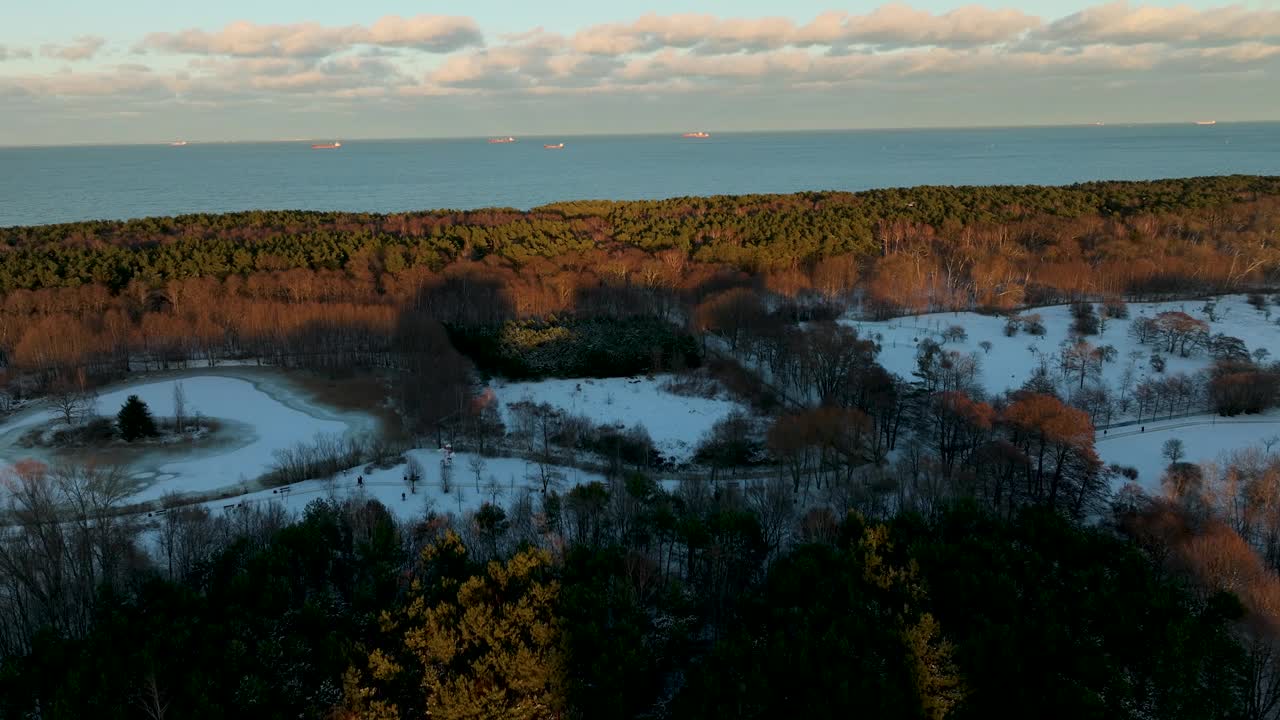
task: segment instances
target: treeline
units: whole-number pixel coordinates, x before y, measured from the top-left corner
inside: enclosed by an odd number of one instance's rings
[[[568,204],[534,210],[378,215],[268,212],[0,230],[8,249],[0,254],[0,352],[11,377],[32,375],[10,393],[35,392],[59,375],[86,368],[91,377],[177,364],[252,357],[279,364],[334,368],[402,366],[401,348],[424,323],[443,325],[482,367],[520,375],[579,374],[589,364],[596,374],[625,374],[694,362],[684,332],[700,333],[754,302],[790,323],[831,317],[854,303],[877,315],[951,308],[998,310],[1065,299],[1222,291],[1270,283],[1276,267],[1280,201],[1276,179],[1231,177],[1143,183],[1105,183],[1067,187],[923,188],[850,194],[692,198],[653,202]],[[602,327],[619,346],[602,354],[599,339],[574,327]],[[563,345],[565,331],[581,342]]]
[[[6,596],[0,665],[0,716],[51,718],[102,717],[564,718],[981,717],[1215,718],[1270,717],[1248,711],[1270,701],[1270,687],[1255,683],[1261,656],[1240,641],[1255,612],[1229,588],[1202,588],[1184,569],[1103,527],[1085,528],[1043,509],[1028,508],[1003,518],[966,503],[892,513],[801,511],[785,481],[717,488],[694,481],[669,492],[639,474],[570,491],[526,494],[457,518],[430,514],[403,525],[375,501],[359,497],[314,501],[296,521],[268,505],[215,514],[198,507],[174,507],[159,518],[153,560],[135,550],[141,539],[134,519],[109,517],[105,505],[89,505],[81,523],[51,523],[39,492],[91,491],[103,480],[28,468],[16,492],[24,520],[0,549],[0,588]]]
[[[687,198],[658,201],[562,203],[523,212],[499,209],[464,212],[442,211],[386,215],[306,212],[254,212],[0,229],[0,291],[100,284],[117,293],[136,280],[151,285],[192,277],[220,277],[294,269],[347,271],[353,275],[392,275],[414,266],[438,272],[455,263],[485,260],[520,271],[545,259],[557,263],[593,250],[633,250],[648,256],[673,250],[691,262],[729,266],[758,274],[777,273],[784,284],[788,270],[809,270],[821,260],[844,255],[902,263],[928,275],[941,268],[947,276],[974,270],[974,260],[1003,258],[1007,267],[979,268],[978,286],[1027,270],[1049,291],[1079,292],[1087,282],[1098,292],[1135,291],[1175,281],[1239,282],[1250,278],[1252,262],[1274,260],[1268,254],[1240,253],[1274,230],[1280,178],[1232,176],[1144,182],[1091,183],[1071,186],[927,187],[847,193],[801,193],[796,195]],[[1078,263],[1103,267],[1102,277],[1088,278],[1079,274]],[[1027,254],[1049,262],[1039,271],[1025,260]],[[942,262],[918,265],[922,253]],[[1122,263],[1137,260],[1139,265],[1124,271]]]

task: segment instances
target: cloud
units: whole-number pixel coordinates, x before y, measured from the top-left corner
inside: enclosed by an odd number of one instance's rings
[[[1204,46],[1246,41],[1280,41],[1280,10],[1250,10],[1237,5],[1199,10],[1184,5],[1173,7],[1134,6],[1122,0],[1085,9],[1051,23],[1038,35],[1048,41],[1072,45],[1105,44],[1126,45],[1148,43],[1192,44]]]
[[[381,18],[369,28],[367,38],[361,42],[379,46],[412,48],[435,53],[444,53],[483,43],[483,35],[474,20],[465,17],[420,15],[412,18],[404,18],[392,15]]]
[[[0,45],[0,62],[8,60],[27,59],[31,57],[31,51],[21,48],[14,48],[3,45]]]
[[[737,52],[757,52],[787,47],[867,45],[882,48],[905,48],[931,46],[966,47],[1010,41],[1042,25],[1041,19],[1016,10],[992,10],[977,6],[968,6],[942,14],[935,14],[900,3],[891,3],[864,15],[853,15],[843,12],[826,12],[801,27],[786,18],[720,18],[710,15],[681,14],[663,16],[648,14],[629,24],[607,24],[592,26],[575,34],[571,42],[574,49],[583,53],[615,56],[653,52],[667,48],[690,49],[703,54],[729,54]]]
[[[700,93],[704,98],[770,92],[774,97],[892,85],[960,88],[1039,81],[1046,78],[1088,78],[1099,83],[1140,83],[1146,78],[1238,73],[1247,78],[1280,67],[1280,12],[1251,10],[1236,6],[1205,10],[1140,6],[1122,2],[1102,4],[1050,22],[1015,9],[970,5],[946,12],[929,12],[895,1],[864,13],[827,12],[802,22],[780,17],[739,18],[693,13],[662,15],[650,13],[625,22],[598,24],[563,34],[540,27],[486,38],[472,18],[438,15],[386,16],[366,25],[331,26],[313,22],[271,25],[237,21],[213,32],[197,29],[147,35],[138,46],[144,52],[179,56],[144,65],[98,66],[96,72],[0,78],[4,92],[32,97],[119,94],[124,98],[169,97],[183,103],[302,103],[370,98],[406,98],[447,95],[489,96],[498,100],[555,95],[630,94],[637,97]],[[74,43],[45,49],[67,59],[102,48],[99,38],[80,38]]]
[[[483,37],[474,20],[464,17],[425,15],[408,18],[391,15],[378,20],[368,27],[357,25],[331,27],[312,22],[282,25],[265,25],[242,21],[232,23],[217,32],[190,29],[174,33],[152,33],[145,37],[138,49],[198,55],[301,57],[322,57],[346,51],[357,45],[367,45],[388,48],[412,48],[435,53],[446,53],[482,43]]]
[[[971,5],[937,15],[895,1],[864,15],[850,15],[846,13],[825,13],[796,31],[792,41],[798,44],[842,45],[867,45],[882,48],[904,48],[929,46],[952,47],[969,47],[1008,42],[1016,39],[1024,33],[1042,25],[1042,19],[1011,9],[992,9]]]
[[[78,37],[71,43],[63,45],[53,44],[46,44],[41,47],[41,54],[45,56],[74,62],[88,60],[94,57],[105,44],[105,38],[86,35]]]
[[[91,98],[111,98],[123,101],[129,100],[173,98],[180,84],[173,78],[123,67],[118,67],[110,70],[87,72],[61,72],[45,75],[10,77],[0,76],[0,94],[18,95],[46,99]]]
[[[721,19],[706,14],[680,14],[661,16],[650,13],[629,24],[607,24],[590,27],[575,34],[570,42],[574,50],[588,54],[617,56],[640,52],[651,52],[666,48],[698,48],[705,52],[725,53],[779,48],[787,44],[795,29],[794,23],[784,18],[743,19],[739,18]]]

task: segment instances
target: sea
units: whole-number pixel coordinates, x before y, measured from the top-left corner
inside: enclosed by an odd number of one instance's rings
[[[0,226],[263,209],[294,209],[385,212],[492,207],[527,209],[552,202],[591,199],[655,199],[681,196],[862,189],[924,185],[1067,184],[1089,180],[1150,179],[1225,174],[1280,174],[1280,123],[1175,124],[1171,125],[1096,125],[1064,127],[717,133],[706,139],[683,139],[679,134],[519,138],[511,144],[488,144],[485,139],[347,140],[337,150],[312,150],[311,142],[211,143],[0,148]],[[542,145],[563,142],[563,149],[547,150]]]

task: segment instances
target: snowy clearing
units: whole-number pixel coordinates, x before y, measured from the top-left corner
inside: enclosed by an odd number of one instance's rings
[[[989,395],[1019,388],[1044,361],[1052,371],[1056,364],[1053,358],[1071,338],[1072,317],[1068,305],[1024,309],[1019,315],[1039,315],[1045,331],[1040,337],[1021,331],[1011,337],[1005,334],[1006,317],[963,312],[937,313],[899,318],[885,322],[843,321],[865,338],[877,340],[881,346],[879,361],[889,370],[909,379],[916,368],[916,348],[927,337],[942,342],[942,332],[955,325],[964,328],[967,339],[942,343],[943,350],[975,355],[979,360],[979,381]],[[1099,334],[1084,338],[1097,347],[1112,345],[1116,350],[1115,361],[1103,363],[1101,377],[1089,384],[1103,383],[1115,394],[1128,369],[1132,386],[1163,375],[1153,370],[1148,358],[1156,351],[1167,363],[1163,376],[1181,373],[1191,375],[1209,368],[1214,360],[1203,347],[1187,357],[1165,352],[1154,342],[1140,344],[1129,332],[1135,320],[1175,310],[1208,323],[1210,335],[1223,334],[1241,339],[1250,351],[1280,351],[1280,328],[1269,315],[1248,304],[1245,294],[1208,299],[1128,304],[1129,318],[1106,320]],[[1138,469],[1138,484],[1148,492],[1160,493],[1159,481],[1168,461],[1161,456],[1163,442],[1174,437],[1183,441],[1187,463],[1215,462],[1225,453],[1261,444],[1262,440],[1280,434],[1280,412],[1265,415],[1223,418],[1210,414],[1116,426],[1097,433],[1097,452],[1104,462]],[[1213,302],[1213,319],[1206,310],[1206,302]],[[980,347],[983,341],[991,343],[989,351]],[[1113,421],[1127,419],[1118,412]]]
[[[1157,494],[1161,492],[1160,479],[1169,461],[1162,456],[1162,447],[1167,440],[1176,438],[1182,441],[1186,456],[1183,461],[1198,464],[1217,461],[1224,455],[1239,450],[1262,445],[1263,441],[1280,435],[1280,414],[1226,418],[1208,414],[1155,423],[1114,428],[1096,436],[1096,450],[1105,463],[1137,468],[1139,475],[1137,482],[1148,493]]]
[[[186,415],[225,419],[237,430],[209,448],[185,448],[180,444],[144,449],[131,464],[129,476],[146,486],[130,499],[141,502],[158,498],[167,492],[200,493],[249,484],[272,467],[275,450],[311,440],[318,434],[339,434],[370,431],[375,427],[374,419],[337,413],[303,400],[284,384],[231,376],[192,374],[177,378],[126,384],[100,393],[94,411],[107,417],[113,416],[129,395],[137,395],[148,404],[157,420],[174,414],[173,389],[176,382],[182,382],[186,399]],[[0,460],[8,464],[28,457],[45,461],[57,459],[44,449],[18,447],[14,443],[27,429],[56,419],[54,410],[41,406],[19,414],[0,427]]]
[[[240,506],[278,502],[290,513],[300,513],[314,499],[362,497],[378,500],[403,521],[422,519],[428,511],[461,516],[477,509],[486,501],[507,506],[526,491],[540,492],[542,488],[540,467],[536,463],[514,458],[486,458],[467,453],[455,453],[452,460],[449,492],[445,492],[442,485],[444,452],[432,449],[420,449],[407,452],[407,457],[419,462],[424,474],[423,480],[416,484],[416,492],[411,492],[406,480],[407,462],[388,469],[365,471],[360,468],[351,469],[335,477],[296,483],[286,488],[261,490],[232,499],[204,503],[212,512],[229,512]],[[604,482],[605,477],[569,467],[549,468],[553,476],[548,489],[564,492],[575,486],[595,481]],[[482,462],[478,481],[473,463],[477,458]],[[357,484],[358,477],[363,477],[363,484]]]
[[[967,312],[950,312],[909,316],[881,322],[844,320],[865,338],[877,339],[881,346],[879,361],[887,370],[909,378],[916,367],[916,347],[921,340],[930,337],[941,342],[941,333],[951,326],[962,326],[968,334],[964,341],[943,343],[943,350],[974,354],[980,359],[982,384],[988,393],[995,394],[1020,387],[1032,374],[1042,355],[1053,356],[1069,338],[1072,321],[1068,305],[1025,309],[1020,315],[1040,315],[1046,332],[1040,337],[1021,332],[1011,338],[1004,335],[1005,317]],[[1129,318],[1107,320],[1103,332],[1085,338],[1095,346],[1111,345],[1117,349],[1116,359],[1103,365],[1102,379],[1114,389],[1128,366],[1133,365],[1135,382],[1157,376],[1147,360],[1156,346],[1139,344],[1129,333],[1134,320],[1141,317],[1151,318],[1163,311],[1180,311],[1209,323],[1211,334],[1222,333],[1243,340],[1251,352],[1260,348],[1280,353],[1280,327],[1247,303],[1244,294],[1216,298],[1215,322],[1203,310],[1206,300],[1128,304]],[[1213,359],[1202,349],[1186,359],[1175,353],[1159,353],[1167,359],[1166,375],[1182,372],[1190,374],[1209,367]],[[989,353],[979,346],[984,341],[992,343]]]
[[[492,386],[500,402],[504,423],[511,429],[509,404],[525,401],[550,404],[572,415],[585,415],[598,424],[611,424],[627,428],[638,424],[644,427],[664,457],[676,463],[689,462],[699,442],[715,423],[741,407],[734,401],[675,395],[661,388],[672,376],[659,375],[651,378],[555,379],[532,382],[505,383],[497,380]]]

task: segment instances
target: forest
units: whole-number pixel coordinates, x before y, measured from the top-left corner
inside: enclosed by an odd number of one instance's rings
[[[1276,559],[1259,554],[1277,536],[1274,515],[1231,518],[1190,499],[1119,504],[1103,525],[1085,526],[1042,506],[1001,513],[973,500],[879,514],[794,510],[785,481],[742,491],[695,481],[668,492],[640,474],[481,510],[465,520],[433,515],[402,525],[376,501],[316,500],[294,522],[266,507],[221,516],[198,508],[173,510],[162,521],[154,558],[140,553],[137,521],[90,514],[84,523],[49,523],[32,467],[20,501],[26,526],[22,549],[7,546],[0,566],[20,562],[57,593],[40,599],[45,623],[0,663],[0,714],[6,717],[94,717],[571,718],[576,717],[767,718],[775,716],[965,718],[1008,714],[1070,718],[1273,718],[1280,695],[1275,663]],[[102,489],[104,479],[81,476],[56,479]],[[4,644],[19,639],[6,622]]]
[[[1131,318],[1129,302],[1192,297],[1210,319],[1221,311],[1207,295],[1239,293],[1269,322],[1280,258],[1280,178],[1228,177],[1053,187],[979,187],[558,204],[535,209],[393,214],[262,212],[0,229],[0,413],[41,398],[68,409],[110,380],[235,361],[310,372],[338,381],[374,377],[386,388],[399,423],[379,454],[432,444],[483,454],[517,453],[544,469],[576,457],[594,457],[604,481],[533,487],[468,512],[426,511],[409,520],[366,495],[320,497],[295,518],[274,504],[211,509],[195,502],[133,507],[117,467],[19,462],[5,472],[6,518],[0,536],[0,717],[653,718],[897,717],[1280,718],[1280,458],[1254,447],[1211,467],[1191,464],[1170,444],[1156,494],[1126,483],[1137,471],[1099,459],[1096,432],[1113,422],[1203,410],[1234,417],[1280,406],[1280,364],[1202,319],[1174,309]],[[640,430],[606,427],[537,402],[512,405],[505,425],[486,389],[488,380],[640,376],[720,388],[742,407],[695,439],[692,461],[675,468]],[[1037,355],[1037,368],[1023,384],[1000,393],[981,384],[982,352],[962,353],[962,325],[914,341],[909,371],[889,371],[884,340],[840,320],[966,310],[997,318],[1010,338],[1045,334],[1038,305],[1069,302],[1070,340]],[[1103,370],[1122,361],[1103,328],[1121,321],[1147,370],[1109,387]],[[1165,371],[1164,362],[1203,362],[1200,373]]]
[[[562,323],[593,318],[654,318],[696,333],[703,308],[730,303],[735,290],[781,298],[805,316],[855,305],[878,318],[948,308],[994,312],[1079,299],[1146,299],[1248,290],[1269,283],[1277,267],[1280,178],[1221,177],[1132,183],[1095,183],[1066,187],[940,188],[554,205],[530,211],[433,212],[384,216],[329,213],[263,212],[0,229],[0,351],[7,369],[33,375],[44,385],[77,368],[104,377],[128,369],[134,356],[158,365],[238,357],[272,357],[275,362],[376,363],[417,325],[441,323],[455,337],[493,337],[508,322]]]

